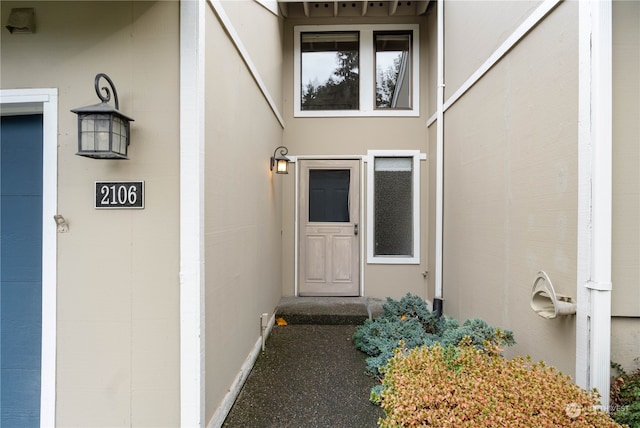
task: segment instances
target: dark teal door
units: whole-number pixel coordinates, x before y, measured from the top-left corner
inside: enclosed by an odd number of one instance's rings
[[[0,133],[0,320],[1,324],[0,363],[1,375],[0,396],[0,424],[1,428],[24,427],[38,427],[40,418],[42,303],[42,146],[43,137],[42,115],[1,117]]]

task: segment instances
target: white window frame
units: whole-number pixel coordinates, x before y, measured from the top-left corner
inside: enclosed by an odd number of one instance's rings
[[[367,153],[367,257],[367,263],[372,264],[420,264],[420,161],[422,157],[419,150],[369,150]],[[413,256],[375,256],[374,251],[374,214],[375,188],[374,173],[375,157],[412,157],[413,215]]]
[[[379,25],[303,25],[294,27],[294,117],[366,117],[377,116],[388,117],[392,116],[401,117],[419,117],[419,79],[419,54],[420,50],[419,41],[419,24],[381,24]],[[304,32],[359,32],[359,110],[301,110],[301,56],[300,35]],[[413,31],[411,51],[412,73],[411,79],[412,109],[375,109],[375,81],[376,77],[375,62],[374,32],[380,31]]]

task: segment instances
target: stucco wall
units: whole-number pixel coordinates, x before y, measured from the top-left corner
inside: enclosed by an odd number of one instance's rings
[[[521,1],[457,1],[445,1],[444,26],[447,32],[445,45],[446,65],[446,74],[445,99],[452,95],[514,31],[535,9],[542,1]]]
[[[640,356],[640,258],[640,144],[640,55],[640,2],[630,2],[614,1],[613,6],[613,199],[612,315],[622,318],[614,318],[612,325],[612,360],[621,363],[628,369],[638,366],[633,360]]]
[[[285,118],[284,143],[289,149],[290,154],[298,156],[325,156],[366,155],[368,150],[378,150],[409,149],[427,153],[428,147],[428,133],[425,125],[427,118],[428,90],[427,71],[428,67],[426,51],[427,39],[426,17],[415,17],[372,18],[292,19],[285,20],[284,33],[284,67],[283,74],[284,114]],[[294,117],[294,54],[293,49],[294,26],[303,25],[375,24],[376,23],[420,23],[420,117],[356,117],[310,118]],[[422,275],[428,268],[428,201],[429,187],[428,182],[430,162],[420,161],[421,217],[420,234],[421,259],[418,265],[364,264],[364,295],[383,298],[388,296],[398,298],[409,292],[431,299],[428,293],[428,278]],[[295,217],[295,174],[290,174],[282,179],[285,183],[285,207],[283,224],[285,241],[284,254],[285,268],[283,282],[283,294],[287,296],[294,295]],[[361,250],[361,257],[366,258],[366,238]],[[360,231],[366,231],[366,215],[360,226]],[[366,213],[366,198],[361,212]],[[366,194],[366,179],[362,191]],[[364,172],[368,165],[363,164]]]
[[[179,422],[179,263],[178,228],[179,224],[178,163],[179,158],[178,95],[178,3],[170,1],[154,2],[54,2],[14,2],[2,1],[1,88],[57,88],[59,92],[58,121],[58,211],[68,222],[70,232],[58,235],[56,417],[57,426],[176,426]],[[77,118],[69,109],[98,103],[92,82],[98,72],[108,73],[118,90],[121,111],[134,118],[129,161],[104,161],[75,156],[77,149]],[[94,181],[144,180],[146,187],[145,208],[141,210],[94,210]],[[9,34],[3,25],[11,7],[35,7],[37,28],[34,34]]]
[[[226,14],[228,15],[244,46],[247,50],[252,61],[257,68],[261,78],[269,89],[271,95],[281,113],[283,108],[282,85],[282,45],[283,19],[277,18],[265,8],[257,4],[255,0],[247,1],[224,0],[222,4]]]
[[[640,317],[640,239],[640,144],[640,78],[640,2],[614,2],[613,66],[613,126],[613,240],[614,244],[612,261],[614,289],[612,295],[612,315],[633,316]]]
[[[281,255],[282,179],[269,170],[269,158],[282,141],[282,128],[214,11],[209,6],[206,11],[206,54],[205,197],[206,327],[206,422],[209,422],[260,336],[260,314],[272,313],[281,296]],[[279,35],[280,19],[255,2],[222,2],[224,12],[229,11],[228,16],[272,97],[280,100],[280,80],[271,76],[279,73],[282,61]],[[251,28],[260,28],[261,38],[250,32]]]
[[[576,278],[577,130],[577,3],[567,2],[557,7],[454,105],[445,114],[444,277],[445,313],[460,319],[479,317],[493,324],[513,330],[518,343],[507,354],[528,354],[551,363],[566,373],[574,373],[575,324],[572,318],[549,321],[538,317],[529,307],[530,290],[537,272],[542,269],[549,275],[558,293],[575,297]],[[481,10],[463,8],[455,2],[446,3],[446,41],[450,33],[459,33],[462,24],[479,25],[476,21],[487,23],[500,9],[513,10],[519,6],[503,2],[484,2]],[[452,74],[455,82],[460,72],[447,59],[451,56],[464,56],[466,49],[455,50],[449,45],[446,59],[446,82],[449,91],[456,91],[448,83]],[[481,31],[475,33],[477,50],[488,53],[497,43],[491,30],[486,38]],[[518,13],[513,16],[514,25],[522,19]]]

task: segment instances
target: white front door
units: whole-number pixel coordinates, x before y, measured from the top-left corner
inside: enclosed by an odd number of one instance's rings
[[[360,249],[359,245],[360,197],[360,160],[300,160],[299,240],[300,255],[299,262],[299,296],[358,296],[360,288],[359,281]]]

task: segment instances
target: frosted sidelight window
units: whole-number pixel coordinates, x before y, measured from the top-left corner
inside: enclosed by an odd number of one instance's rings
[[[367,263],[376,264],[420,264],[420,160],[427,158],[417,150],[369,150],[367,160],[367,224],[366,229]]]
[[[394,157],[386,158],[380,157],[375,159],[374,166],[374,185],[375,189],[374,202],[374,256],[413,256],[413,170],[411,157]]]

